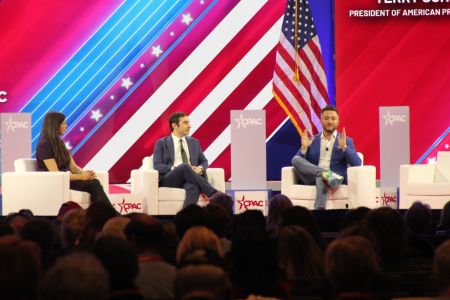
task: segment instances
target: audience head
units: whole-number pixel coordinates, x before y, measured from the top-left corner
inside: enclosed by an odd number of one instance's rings
[[[103,236],[105,237],[100,237],[96,240],[93,251],[104,267],[109,274],[110,290],[115,291],[135,288],[135,284],[134,282],[139,270],[137,252],[130,242],[121,238],[113,236]]]
[[[13,228],[14,232],[14,233],[19,234],[21,231],[23,227],[32,217],[28,213],[24,213],[22,209],[21,211],[20,211],[16,213],[11,213],[6,216],[4,220],[6,222]]]
[[[442,293],[447,295],[450,291],[450,240],[448,240],[443,243],[436,249],[433,264],[433,271],[436,277],[437,281]]]
[[[108,274],[103,266],[95,256],[91,254],[83,252],[75,252],[58,259],[54,265],[49,269],[44,278],[41,290],[41,295],[40,299],[45,300],[102,300],[107,298],[109,288],[108,283]]]
[[[444,206],[442,210],[441,211],[440,217],[439,224],[438,223],[439,230],[450,230],[450,201],[448,201]]]
[[[0,237],[1,237],[14,234],[14,228],[8,223],[4,221],[0,221]]]
[[[275,250],[266,232],[263,228],[256,226],[245,226],[236,232],[233,238],[230,254],[231,261],[230,272],[230,277],[234,287],[243,294],[234,296],[244,298],[251,294],[266,296],[281,296],[277,284],[278,265]]]
[[[183,254],[180,260],[177,264],[177,268],[181,269],[182,268],[189,265],[199,265],[204,264],[213,265],[225,269],[225,258],[218,254],[216,250],[210,248],[204,247],[206,248],[195,248]]]
[[[184,255],[188,252],[197,249],[206,248],[214,250],[218,255],[223,257],[223,255],[218,237],[210,230],[203,226],[196,226],[189,229],[185,234],[181,240],[178,246],[176,258],[178,263]]]
[[[86,211],[81,208],[74,208],[67,212],[64,216],[62,220],[60,230],[60,234],[62,245],[64,249],[69,249],[74,247],[82,231],[86,216]]]
[[[364,291],[368,291],[372,280],[376,274],[380,269],[379,261],[374,249],[369,241],[362,237],[356,236],[352,236],[334,240],[327,248],[325,256],[325,271],[327,276],[331,281],[334,289],[336,293],[345,292]]]
[[[374,235],[380,248],[380,255],[383,261],[397,261],[403,258],[403,256],[406,246],[407,240],[406,227],[402,218],[398,211],[388,207],[381,207],[371,211],[367,216],[365,220],[366,228],[370,230]]]
[[[319,277],[323,276],[323,253],[309,233],[302,227],[290,225],[283,228],[279,234],[278,249],[278,254],[280,267],[284,270],[288,279],[304,277]]]
[[[177,213],[175,218],[176,228],[177,233],[180,239],[182,238],[186,231],[190,228],[194,226],[205,226],[205,213],[203,209],[197,205],[190,205],[185,207]]]
[[[159,221],[152,217],[147,215],[146,217],[135,218],[128,223],[125,228],[125,234],[128,239],[135,247],[139,253],[148,252],[157,252],[163,241],[164,234],[162,225]]]
[[[230,299],[231,291],[231,286],[227,276],[224,270],[218,267],[210,265],[191,265],[184,267],[177,272],[175,283],[175,298],[186,300],[190,299],[219,300],[225,300]]]
[[[262,212],[258,210],[247,210],[235,216],[233,220],[233,235],[234,235],[241,230],[248,227],[257,227],[263,230],[267,229],[266,228],[266,223],[265,218]]]
[[[43,267],[47,267],[50,263],[50,260],[52,252],[54,234],[52,225],[50,221],[46,219],[41,219],[36,218],[29,221],[24,225],[20,234],[23,239],[32,241],[36,243],[40,247],[41,251]]]
[[[364,221],[364,220],[367,215],[371,210],[369,208],[365,207],[359,207],[355,209],[351,209],[347,211],[344,217],[343,222],[342,228],[347,228],[347,227],[363,225]]]
[[[316,242],[320,249],[324,249],[324,242],[320,234],[319,228],[317,224],[316,220],[313,214],[306,208],[302,206],[295,206],[288,208],[284,211],[282,215],[281,228],[291,225],[296,225],[305,228],[310,234]]]
[[[40,267],[41,253],[38,245],[31,241],[23,241],[18,236],[12,235],[0,237],[0,283],[1,299],[34,299],[36,295],[40,271]]]
[[[77,203],[73,201],[70,201],[63,203],[60,208],[57,215],[57,219],[60,223],[61,222],[67,212],[71,211],[73,209],[81,208],[81,206]]]
[[[121,216],[117,216],[108,220],[104,225],[102,230],[99,234],[99,236],[115,236],[121,238],[126,239],[125,235],[124,230],[126,226],[130,221],[130,219],[126,217]]]
[[[288,208],[292,207],[293,205],[290,199],[286,196],[282,194],[277,194],[271,198],[269,202],[267,222],[268,226],[272,230],[276,231],[275,233],[276,235],[278,231],[281,224],[281,220],[283,212]]]
[[[224,238],[226,230],[231,220],[231,216],[229,212],[223,206],[211,203],[204,207],[206,223],[206,226],[214,232],[219,238]]]
[[[429,233],[431,230],[432,219],[432,215],[431,210],[429,206],[422,203],[423,202],[415,201],[411,206],[406,212],[404,217],[406,226],[413,232],[419,234]]]
[[[226,209],[230,215],[233,215],[233,211],[234,203],[233,199],[230,195],[223,193],[216,193],[212,195],[209,201],[210,204],[220,205]]]

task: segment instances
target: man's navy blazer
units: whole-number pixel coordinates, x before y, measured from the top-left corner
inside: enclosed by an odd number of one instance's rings
[[[347,136],[346,141],[347,147],[345,151],[340,150],[338,143],[338,137],[342,134],[338,133],[333,146],[330,164],[330,170],[342,176],[345,178],[344,183],[347,183],[347,168],[350,166],[360,166],[362,162],[355,149],[352,139]],[[303,157],[313,164],[315,165],[319,165],[320,152],[321,140],[321,135],[319,132],[314,138],[311,144],[305,154],[304,156],[300,149],[295,156],[299,156]]]
[[[174,160],[175,156],[174,151],[174,141],[171,135],[161,139],[157,141],[154,148],[153,157],[153,165],[154,169],[158,171],[160,178],[169,172],[170,172],[174,164]],[[186,141],[188,146],[190,163],[193,166],[201,166],[205,172],[208,166],[208,162],[201,148],[198,140],[189,136],[185,136]]]

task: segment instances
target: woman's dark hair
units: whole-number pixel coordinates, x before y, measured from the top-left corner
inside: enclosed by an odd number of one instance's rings
[[[440,230],[449,230],[450,228],[450,201],[448,201],[444,206],[442,210],[441,211],[439,223],[438,225]]]
[[[65,165],[69,165],[70,161],[70,155],[64,143],[60,137],[60,127],[65,119],[65,115],[59,112],[50,112],[45,115],[44,121],[41,132],[41,139],[47,139],[51,145],[54,153],[56,162],[58,166]]]

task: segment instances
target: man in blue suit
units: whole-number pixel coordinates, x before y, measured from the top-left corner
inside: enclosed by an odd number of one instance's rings
[[[158,171],[159,175],[159,187],[172,187],[185,189],[186,193],[186,198],[184,204],[185,207],[191,204],[196,204],[201,192],[205,194],[209,197],[218,192],[215,188],[211,186],[205,178],[205,172],[208,166],[208,162],[202,151],[198,140],[188,136],[191,127],[189,117],[182,112],[176,112],[171,115],[169,119],[169,123],[171,130],[171,135],[158,140],[155,145],[153,156],[153,161],[154,169]]]
[[[312,141],[309,138],[306,128],[301,135],[301,148],[292,160],[292,164],[297,175],[302,183],[308,185],[316,185],[316,201],[314,205],[315,209],[325,209],[326,205],[328,189],[332,189],[336,188],[343,183],[347,183],[347,166],[361,166],[361,160],[357,154],[352,139],[346,136],[344,127],[342,133],[336,131],[339,124],[339,114],[335,107],[327,106],[322,109],[321,114],[322,133],[315,135]]]

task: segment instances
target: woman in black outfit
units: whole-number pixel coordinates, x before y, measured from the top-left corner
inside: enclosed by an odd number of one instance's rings
[[[41,136],[36,149],[37,170],[42,171],[50,171],[54,172],[61,171],[70,171],[70,189],[87,192],[91,195],[91,203],[109,200],[96,176],[95,172],[90,170],[84,171],[76,164],[61,138],[61,136],[65,133],[67,126],[64,114],[57,112],[48,112],[45,117],[41,132]]]

